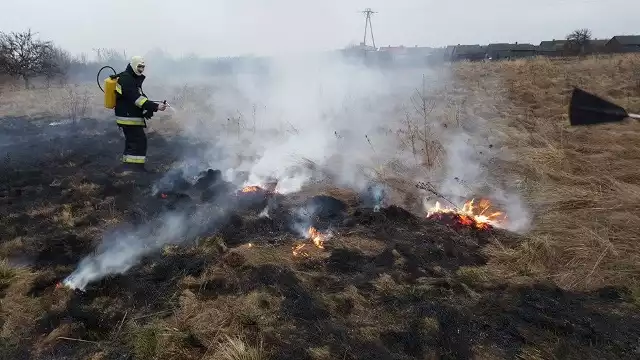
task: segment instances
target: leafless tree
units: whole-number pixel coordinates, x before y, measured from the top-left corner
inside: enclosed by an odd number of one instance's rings
[[[58,47],[54,47],[52,52],[48,58],[43,61],[42,75],[44,75],[47,85],[50,86],[51,81],[57,78],[60,80],[61,85],[66,83],[68,74],[72,63],[72,55],[67,51]]]
[[[57,61],[57,50],[51,42],[41,40],[36,38],[36,34],[29,30],[25,32],[0,33],[0,72],[8,75],[14,77],[22,78],[25,83],[25,88],[29,88],[30,80],[38,76],[49,76],[61,73],[61,69]]]
[[[582,28],[584,29],[579,29],[575,30],[566,37],[567,42],[570,51],[576,52],[579,54],[583,54],[590,41],[592,38],[592,34],[591,30],[587,28]]]
[[[109,48],[94,48],[93,50],[96,56],[97,63],[119,63],[127,60],[127,56],[126,52],[120,52],[117,50]]]

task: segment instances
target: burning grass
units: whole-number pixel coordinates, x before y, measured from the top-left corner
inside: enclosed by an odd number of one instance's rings
[[[442,207],[439,201],[427,211],[427,218],[437,220],[455,226],[469,227],[480,230],[488,230],[494,227],[502,227],[507,218],[502,212],[493,210],[489,200],[482,199],[476,206],[473,199],[468,201],[460,208],[450,207],[452,208]]]
[[[307,239],[310,240],[310,243],[294,243],[292,250],[292,256],[296,257],[300,256],[305,257],[309,256],[309,247],[313,246],[317,249],[321,250],[325,249],[324,244],[332,235],[331,233],[322,234],[319,230],[312,226],[307,230]]]

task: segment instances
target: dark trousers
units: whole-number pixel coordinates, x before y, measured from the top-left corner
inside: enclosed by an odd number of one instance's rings
[[[147,139],[144,127],[140,126],[126,125],[120,125],[125,137],[125,146],[122,159],[122,163],[144,164],[146,161],[147,143]]]

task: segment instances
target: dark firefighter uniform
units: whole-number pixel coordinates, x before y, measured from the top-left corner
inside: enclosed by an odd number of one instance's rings
[[[158,111],[159,107],[157,103],[150,101],[142,91],[142,86],[145,76],[141,74],[144,69],[144,60],[137,56],[132,58],[125,71],[119,74],[118,83],[116,87],[116,98],[115,113],[117,125],[122,129],[125,137],[125,146],[122,161],[123,164],[130,164],[135,168],[144,170],[144,165],[146,161],[147,143],[147,138],[145,132],[146,124],[146,120],[152,117],[154,112]]]

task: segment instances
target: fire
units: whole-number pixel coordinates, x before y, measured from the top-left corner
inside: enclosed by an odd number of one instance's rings
[[[444,220],[448,218],[455,223],[465,226],[472,227],[482,230],[486,230],[492,227],[501,227],[502,222],[506,220],[506,216],[501,212],[492,210],[490,201],[482,198],[476,206],[474,198],[464,204],[461,209],[451,208],[445,208],[441,207],[440,203],[436,202],[435,206],[428,210],[427,217],[440,220]]]
[[[310,227],[308,231],[308,235],[311,239],[316,247],[321,248],[319,249],[324,249],[323,245],[326,239],[326,237],[322,234],[314,227]]]
[[[317,249],[324,249],[324,244],[329,235],[323,234],[314,227],[310,227],[307,232],[307,238],[311,240],[314,245]],[[306,257],[310,255],[305,248],[308,243],[301,243],[299,244],[293,244],[292,250],[293,256],[301,256]]]
[[[302,243],[303,244],[297,244],[292,247],[292,250],[293,256],[304,256],[304,257],[308,256],[308,253],[305,251],[303,251],[303,247],[304,248],[306,244]]]
[[[67,284],[66,285],[64,281],[59,281],[61,282],[56,283],[55,288],[55,290],[59,290],[63,289],[66,290],[70,290],[74,288],[71,285]]]
[[[262,189],[258,186],[246,186],[241,189],[242,194],[243,193],[246,193],[257,192],[261,190]]]

